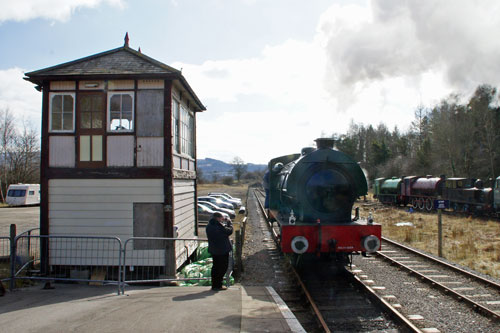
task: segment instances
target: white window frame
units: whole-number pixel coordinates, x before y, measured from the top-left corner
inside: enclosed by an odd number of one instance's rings
[[[181,131],[180,126],[181,104],[176,98],[172,98],[172,134],[173,140],[172,144],[174,152],[180,154],[181,152],[181,144],[180,133]],[[177,114],[177,117],[174,116]]]
[[[109,133],[130,133],[135,131],[135,95],[134,91],[110,91],[107,95],[107,130],[105,130]],[[110,116],[111,110],[110,111],[111,103],[111,98],[115,95],[127,95],[131,96],[132,100],[132,118],[131,120],[132,124],[132,128],[130,129],[125,129],[115,130],[111,129],[111,114]]]
[[[180,107],[180,112],[179,116],[180,120],[180,131],[179,135],[181,154],[194,158],[194,116],[190,110],[182,105]],[[186,122],[183,121],[186,120]]]
[[[49,95],[49,132],[52,133],[74,133],[75,131],[76,119],[75,113],[76,101],[76,94],[72,92],[50,92]],[[65,129],[57,130],[53,130],[52,127],[52,108],[53,98],[54,96],[58,96],[60,95],[64,96],[68,95],[72,96],[73,100],[73,109],[72,113],[73,117],[72,122],[72,129],[70,130],[63,130]],[[64,117],[63,116],[61,120],[62,122],[63,125]],[[64,109],[64,106],[61,107]],[[64,125],[61,126],[64,127]]]

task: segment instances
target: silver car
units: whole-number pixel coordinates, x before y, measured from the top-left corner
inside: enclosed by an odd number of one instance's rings
[[[204,205],[200,204],[197,205],[198,215],[198,223],[204,225],[206,225],[212,217],[215,212],[215,211],[208,207]],[[220,212],[224,217],[226,220],[230,219],[229,215],[223,212]]]
[[[238,205],[239,208],[242,204],[242,200],[241,199],[236,197],[232,197],[231,195],[227,193],[217,192],[212,192],[207,195],[212,196],[221,196],[225,198],[230,201],[235,201]]]
[[[228,202],[232,204],[235,209],[240,207],[241,205],[241,200],[230,199],[225,196],[221,194],[209,194],[209,196],[215,197],[220,199],[226,202]]]
[[[200,201],[202,202],[198,202],[198,204],[201,204],[209,208],[214,211],[216,211],[227,214],[231,219],[234,219],[236,214],[234,210],[230,209],[222,208],[210,202],[206,201]]]
[[[198,197],[198,201],[205,201],[210,202],[222,208],[232,209],[234,208],[232,204],[230,203],[225,202],[222,200],[221,199],[209,196],[201,196],[203,197]]]

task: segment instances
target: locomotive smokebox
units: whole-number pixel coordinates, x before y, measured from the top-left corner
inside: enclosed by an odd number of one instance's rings
[[[319,138],[315,140],[317,147],[317,149],[333,149],[334,144],[335,140],[332,138]]]

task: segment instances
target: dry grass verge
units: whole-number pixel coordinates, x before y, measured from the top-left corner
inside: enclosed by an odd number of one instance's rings
[[[500,222],[496,221],[463,216],[464,217],[442,214],[443,236],[443,258],[496,278],[500,278]],[[379,205],[369,201],[367,204],[359,203],[363,211],[362,216],[366,216],[372,211],[375,222],[382,224],[382,230],[383,236],[436,255],[438,254],[438,215],[434,213],[409,212],[403,209]],[[409,222],[408,225],[400,222]]]

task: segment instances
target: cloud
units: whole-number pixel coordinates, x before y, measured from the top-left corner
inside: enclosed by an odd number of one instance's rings
[[[123,8],[124,4],[123,0],[18,0],[14,1],[10,0],[0,0],[0,23],[7,21],[27,21],[33,19],[40,18],[64,22],[68,20],[75,11],[81,8],[95,8],[103,3],[106,3],[115,7]]]
[[[469,91],[482,83],[498,84],[500,80],[497,74],[500,69],[500,40],[496,39],[494,32],[500,30],[499,2],[495,0],[476,1],[462,0],[425,1],[413,0],[401,1],[397,0],[372,0],[366,7],[356,6],[333,6],[324,13],[318,26],[326,44],[329,90],[334,93],[337,89],[353,91],[358,83],[369,83],[399,77],[420,81],[424,72],[442,72],[445,83],[456,89]]]
[[[486,0],[482,2],[461,0],[432,2],[391,0],[387,1],[372,0],[362,5],[333,5],[318,19],[317,34],[309,41],[289,39],[280,44],[266,46],[259,56],[253,58],[208,60],[200,64],[177,63],[174,67],[180,68],[201,99],[210,101],[207,112],[198,116],[200,155],[213,156],[214,148],[221,145],[211,130],[223,128],[224,137],[239,137],[238,141],[225,142],[219,154],[230,161],[236,154],[247,161],[266,161],[271,157],[296,151],[321,134],[343,133],[347,131],[350,121],[376,125],[380,123],[406,130],[414,117],[414,111],[419,105],[432,106],[453,92],[469,94],[481,83],[500,84],[500,79],[496,74],[499,70],[500,41],[495,38],[494,32],[500,30],[500,16],[496,15],[500,6],[496,0]],[[249,110],[250,100],[261,101],[254,110]],[[251,147],[266,147],[257,153]]]
[[[269,96],[271,99],[283,101],[287,103],[304,102],[316,96],[321,89],[321,79],[325,61],[319,44],[315,42],[306,42],[289,39],[281,44],[273,46],[266,46],[259,57],[243,59],[209,60],[199,64],[173,63],[172,66],[176,68],[183,68],[183,73],[196,90],[201,92],[200,98],[210,98],[225,102],[235,101],[241,95],[249,95],[253,94]]]
[[[21,126],[23,121],[29,121],[35,128],[40,129],[41,121],[41,108],[42,94],[35,89],[33,84],[24,80],[24,70],[19,68],[12,68],[5,70],[0,70],[0,109],[4,110],[8,110],[15,116],[17,126]]]

